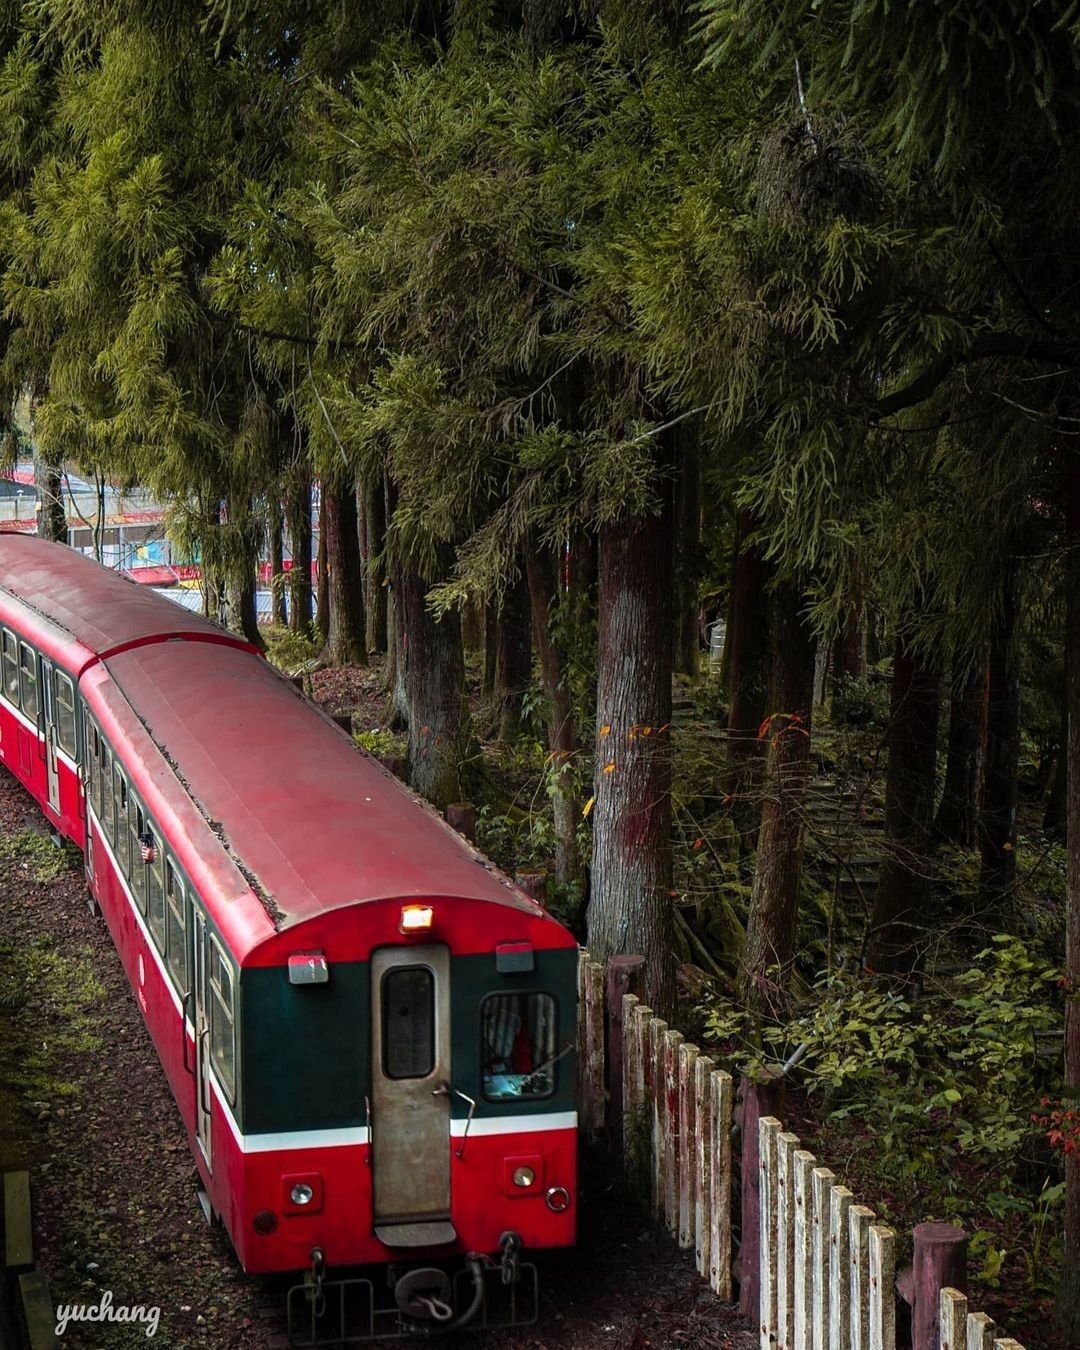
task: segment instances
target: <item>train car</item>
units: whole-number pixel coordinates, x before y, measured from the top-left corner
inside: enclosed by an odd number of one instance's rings
[[[53,827],[83,848],[89,889],[106,920],[187,1128],[209,1215],[220,1217],[247,1272],[308,1271],[303,1316],[323,1312],[327,1268],[387,1262],[395,1295],[390,1311],[402,1335],[427,1322],[454,1325],[485,1314],[489,1285],[514,1286],[535,1269],[520,1253],[574,1243],[576,1207],[575,1027],[577,948],[571,935],[281,677],[249,644],[59,545],[28,536],[0,533],[0,760],[33,793]],[[373,1280],[357,1276],[345,1281],[371,1334],[386,1335]],[[523,1292],[502,1319],[532,1320],[536,1300]]]

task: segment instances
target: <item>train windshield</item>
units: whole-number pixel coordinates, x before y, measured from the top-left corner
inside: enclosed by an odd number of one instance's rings
[[[556,1039],[556,1001],[549,993],[535,992],[519,994],[494,994],[485,999],[481,1008],[483,1094],[489,1100],[508,1100],[549,1096],[554,1091],[557,1060],[559,1056]]]

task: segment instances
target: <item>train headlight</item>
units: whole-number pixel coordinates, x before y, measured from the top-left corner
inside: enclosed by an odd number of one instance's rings
[[[399,929],[402,934],[406,934],[431,930],[433,919],[433,910],[432,906],[411,904],[402,907]]]
[[[311,1203],[314,1197],[314,1191],[312,1187],[306,1183],[298,1183],[292,1187],[290,1194],[290,1199],[292,1203],[298,1206],[305,1206]]]
[[[512,1179],[515,1186],[525,1188],[532,1186],[535,1180],[535,1172],[531,1167],[525,1166],[519,1166],[514,1170]]]

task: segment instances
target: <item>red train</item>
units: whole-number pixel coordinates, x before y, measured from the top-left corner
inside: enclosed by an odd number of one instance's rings
[[[307,701],[246,643],[64,547],[29,536],[0,533],[0,761],[33,793],[54,828],[84,849],[88,885],[109,926],[190,1136],[209,1212],[220,1217],[247,1272],[309,1271],[303,1312],[317,1341],[328,1290],[324,1267],[392,1262],[393,1326],[404,1335],[427,1322],[458,1325],[488,1313],[490,1285],[512,1289],[508,1320],[532,1320],[536,1269],[519,1261],[519,1251],[573,1244],[576,1206],[575,1030],[577,949],[573,937]],[[360,1277],[341,1282],[334,1299],[356,1304],[357,1339],[387,1330],[374,1284]]]

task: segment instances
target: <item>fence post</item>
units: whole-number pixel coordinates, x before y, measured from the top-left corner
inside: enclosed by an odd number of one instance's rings
[[[770,1350],[777,1333],[777,1290],[776,1271],[778,1254],[777,1211],[777,1138],[782,1128],[779,1120],[770,1116],[762,1116],[758,1123],[759,1145],[759,1268],[760,1300],[758,1313],[759,1343],[761,1350]]]
[[[957,1290],[944,1287],[941,1291],[939,1317],[941,1350],[966,1350],[967,1297]]]
[[[851,1350],[869,1350],[869,1230],[875,1219],[874,1211],[865,1206],[853,1204],[849,1210],[849,1248],[850,1268],[849,1297],[851,1312]]]
[[[697,1122],[694,1158],[694,1182],[693,1221],[696,1267],[699,1275],[707,1280],[710,1275],[710,1243],[711,1235],[710,1210],[712,1195],[712,1175],[713,1157],[709,1086],[710,1075],[715,1067],[714,1060],[700,1054],[694,1064],[694,1079],[695,1117]]]
[[[740,1089],[742,1101],[741,1130],[742,1148],[741,1171],[741,1200],[742,1244],[740,1250],[740,1276],[739,1311],[748,1320],[758,1322],[760,1278],[759,1120],[767,1115],[783,1120],[785,1084],[777,1071],[767,1070],[758,1078],[742,1077]]]
[[[637,1156],[643,1142],[640,1138],[642,1113],[646,1101],[645,1090],[645,1064],[647,1052],[647,1026],[653,1010],[641,1004],[635,995],[627,994],[623,1000],[623,1102],[622,1155],[624,1167],[640,1170],[643,1160]]]
[[[624,1066],[626,1062],[625,1042],[627,1029],[624,1019],[624,996],[638,994],[644,961],[642,956],[616,955],[608,960],[606,983],[607,1027],[608,1119],[609,1136],[613,1146],[623,1148]]]
[[[996,1330],[994,1322],[986,1313],[969,1313],[967,1323],[967,1350],[993,1350]]]
[[[800,1142],[795,1134],[784,1132],[778,1138],[777,1199],[777,1300],[776,1329],[778,1350],[792,1350],[794,1310],[794,1252],[795,1218],[794,1187],[795,1155]]]
[[[793,1350],[811,1350],[813,1343],[813,1206],[812,1179],[816,1161],[814,1155],[805,1150],[797,1149],[794,1156],[794,1183],[795,1227],[793,1261],[794,1310],[793,1321]]]
[[[679,1229],[679,1077],[678,1071],[679,1047],[684,1040],[683,1033],[670,1029],[664,1033],[664,1064],[662,1113],[663,1123],[664,1216],[669,1233],[677,1237]]]
[[[664,1072],[665,1040],[668,1025],[665,1020],[654,1017],[649,1024],[649,1040],[647,1065],[651,1066],[650,1095],[651,1105],[653,1182],[652,1197],[654,1213],[659,1217],[665,1213],[666,1194],[664,1176],[664,1106],[665,1076]]]
[[[836,1177],[829,1168],[819,1167],[812,1171],[812,1270],[813,1350],[828,1350],[830,1323],[830,1249],[829,1236],[831,1193]]]
[[[603,1132],[606,1108],[605,1095],[604,1060],[605,1045],[604,1034],[604,968],[590,957],[583,960],[584,972],[584,996],[586,1027],[585,1095],[588,1111],[586,1130],[589,1141],[595,1143]]]
[[[680,1248],[688,1250],[695,1246],[695,1198],[694,1175],[696,1168],[696,1140],[697,1130],[696,1099],[694,1094],[695,1064],[700,1052],[697,1046],[683,1042],[678,1048],[678,1099],[679,1121],[678,1160],[678,1240]]]
[[[955,1225],[937,1222],[918,1224],[913,1231],[912,1298],[912,1350],[940,1350],[939,1319],[942,1288],[949,1287],[965,1293],[967,1286],[966,1255],[968,1239],[963,1230]]]
[[[870,1282],[869,1317],[869,1350],[895,1350],[895,1234],[885,1226],[871,1225],[869,1232],[869,1260]]]
[[[827,1343],[829,1350],[851,1350],[851,1313],[849,1267],[849,1213],[854,1197],[849,1189],[841,1185],[832,1187],[829,1199],[830,1322]]]
[[[726,1301],[732,1301],[731,1225],[732,1191],[731,1135],[733,1102],[733,1080],[725,1070],[714,1070],[710,1076],[710,1123],[712,1166],[710,1206],[710,1281],[713,1292]]]

